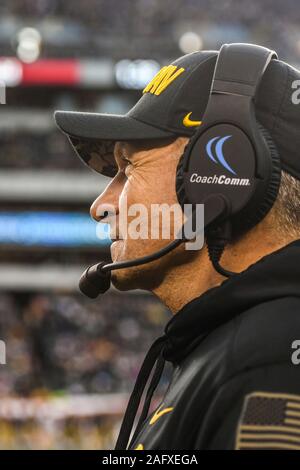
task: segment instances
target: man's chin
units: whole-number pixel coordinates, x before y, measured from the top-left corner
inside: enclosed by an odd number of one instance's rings
[[[140,289],[151,291],[162,281],[163,277],[162,260],[158,260],[153,262],[112,271],[111,276],[111,281],[115,288],[121,291]],[[111,245],[111,256],[113,263],[122,262],[140,258],[146,254],[148,254],[146,249],[144,250],[139,246],[139,250],[131,248],[130,250],[123,240],[118,240]],[[155,252],[155,248],[150,252]]]
[[[133,280],[133,271],[136,269],[134,268],[127,268],[115,270],[111,271],[111,282],[115,288],[121,291],[125,291],[137,288]],[[133,258],[132,257],[126,256],[124,244],[124,240],[118,240],[113,242],[110,248],[111,256],[113,263],[123,262]]]
[[[131,271],[135,268],[126,268],[124,269],[116,270],[112,271],[111,276],[111,282],[114,287],[118,290],[120,291],[124,291],[133,290],[139,288],[139,284],[137,276],[133,276],[133,272]]]
[[[121,291],[125,291],[139,289],[148,291],[152,291],[162,282],[163,278],[163,273],[158,267],[153,265],[153,263],[146,264],[117,270],[113,270],[111,274],[111,281],[115,288]]]

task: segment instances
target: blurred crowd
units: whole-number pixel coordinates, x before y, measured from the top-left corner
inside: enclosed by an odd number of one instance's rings
[[[129,392],[131,388],[148,347],[155,338],[163,333],[163,328],[170,315],[162,305],[148,295],[107,294],[104,302],[92,302],[78,295],[61,295],[48,293],[44,294],[0,294],[0,338],[6,342],[8,366],[1,366],[0,383],[0,396],[31,396],[60,390],[71,394],[94,393]],[[160,385],[164,387],[164,379]]]
[[[238,21],[251,25],[267,20],[271,17],[281,21],[298,21],[300,17],[297,0],[287,0],[283,3],[272,0],[267,0],[263,2],[256,0],[249,2],[245,0],[224,0],[220,3],[209,0],[185,0],[183,9],[181,0],[167,0],[163,2],[156,0],[89,0],[87,4],[79,0],[62,2],[58,0],[10,0],[10,2],[1,2],[0,10],[2,15],[7,14],[28,18],[63,18],[67,21],[71,19],[90,28],[101,29],[109,32],[118,31],[129,31],[133,25],[138,32],[142,31],[142,27],[146,26],[146,31],[150,34],[157,32],[164,34],[171,30],[171,24],[177,21],[198,18],[202,20],[208,20],[212,18],[231,22]],[[181,18],[177,17],[179,9]],[[164,27],[170,28],[165,32]]]
[[[16,420],[0,419],[0,450],[94,450],[113,449],[116,439],[118,423],[112,417],[82,418],[72,418],[64,420],[50,420],[30,419],[20,421]]]
[[[183,30],[191,27],[203,36],[205,44],[208,48],[226,41],[235,38],[235,34],[239,34],[239,40],[256,39],[268,46],[271,45],[286,57],[292,57],[297,51],[295,44],[298,40],[298,23],[300,19],[300,11],[297,0],[287,0],[283,2],[276,0],[251,0],[224,0],[220,2],[209,0],[151,0],[89,0],[85,2],[78,0],[67,1],[51,0],[11,0],[0,4],[0,18],[6,19],[6,27],[3,34],[11,27],[11,33],[14,27],[14,20],[41,23],[40,28],[44,37],[43,52],[45,56],[53,55],[68,56],[73,42],[76,55],[81,54],[87,56],[103,54],[116,57],[124,57],[124,49],[128,54],[138,55],[143,53],[157,57],[169,54],[173,57],[178,55],[178,39]],[[206,28],[210,28],[210,32],[206,33]]]
[[[170,317],[170,313],[156,300],[149,295],[108,293],[102,302],[89,301],[78,294],[69,295],[56,293],[34,294],[20,294],[1,293],[0,298],[0,339],[6,342],[6,365],[0,365],[0,399],[3,406],[6,398],[37,399],[42,403],[54,397],[86,396],[87,401],[89,394],[95,394],[100,397],[105,393],[130,393],[147,350],[155,338],[162,334],[164,326]],[[56,419],[41,416],[18,418],[0,416],[0,449],[108,449],[113,447],[120,424],[119,416],[72,416]],[[167,386],[172,367],[168,363],[156,392],[159,397]]]

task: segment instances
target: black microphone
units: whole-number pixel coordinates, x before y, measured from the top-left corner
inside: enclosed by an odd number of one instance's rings
[[[92,299],[97,298],[99,294],[103,294],[110,288],[111,280],[111,271],[145,264],[158,259],[175,249],[182,243],[188,240],[184,237],[180,238],[177,238],[163,248],[156,252],[146,256],[135,259],[107,264],[103,261],[86,269],[82,275],[79,282],[79,288],[83,294]],[[222,217],[228,215],[229,211],[229,204],[227,199],[221,194],[209,195],[204,202],[205,208],[205,215],[206,221],[201,229],[203,230]],[[181,232],[185,233],[184,228],[190,221],[190,219],[185,223]]]

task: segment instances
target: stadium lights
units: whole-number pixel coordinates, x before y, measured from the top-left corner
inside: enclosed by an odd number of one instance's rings
[[[11,87],[19,85],[22,81],[23,71],[22,66],[18,60],[13,58],[0,58],[0,80],[6,84],[4,85]]]
[[[182,52],[186,54],[189,53],[201,50],[203,46],[203,41],[200,35],[194,32],[190,31],[186,32],[180,37],[179,42],[179,46]]]
[[[17,38],[18,41],[17,52],[18,57],[24,62],[29,63],[33,62],[37,60],[40,54],[41,44],[41,36],[38,30],[33,28],[25,27],[18,33]]]
[[[115,75],[117,83],[121,88],[130,89],[143,89],[147,84],[160,69],[160,65],[157,61],[153,60],[129,60],[125,59],[120,61],[116,63],[115,68]]]

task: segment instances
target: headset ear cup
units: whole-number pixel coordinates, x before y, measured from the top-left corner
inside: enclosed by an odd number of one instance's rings
[[[260,222],[267,214],[275,202],[279,189],[281,178],[281,170],[280,157],[276,147],[268,131],[259,123],[257,123],[259,130],[265,141],[269,151],[271,159],[271,177],[264,196],[259,205],[256,205],[252,210],[247,212],[247,215],[242,217],[241,214],[237,214],[237,216],[232,218],[232,233],[233,239],[235,239]],[[186,145],[183,154],[178,162],[176,176],[176,187],[177,199],[183,209],[185,204],[188,203],[184,187],[184,174],[185,158],[191,148],[194,144],[194,140],[198,138],[198,133],[196,132]]]
[[[250,229],[259,223],[267,214],[273,205],[277,197],[281,179],[281,167],[280,156],[272,138],[267,129],[257,122],[259,130],[263,137],[269,150],[272,163],[271,166],[272,170],[270,180],[264,196],[259,205],[249,212],[246,219],[238,217],[233,222],[233,235],[239,236],[241,234],[245,231]]]

